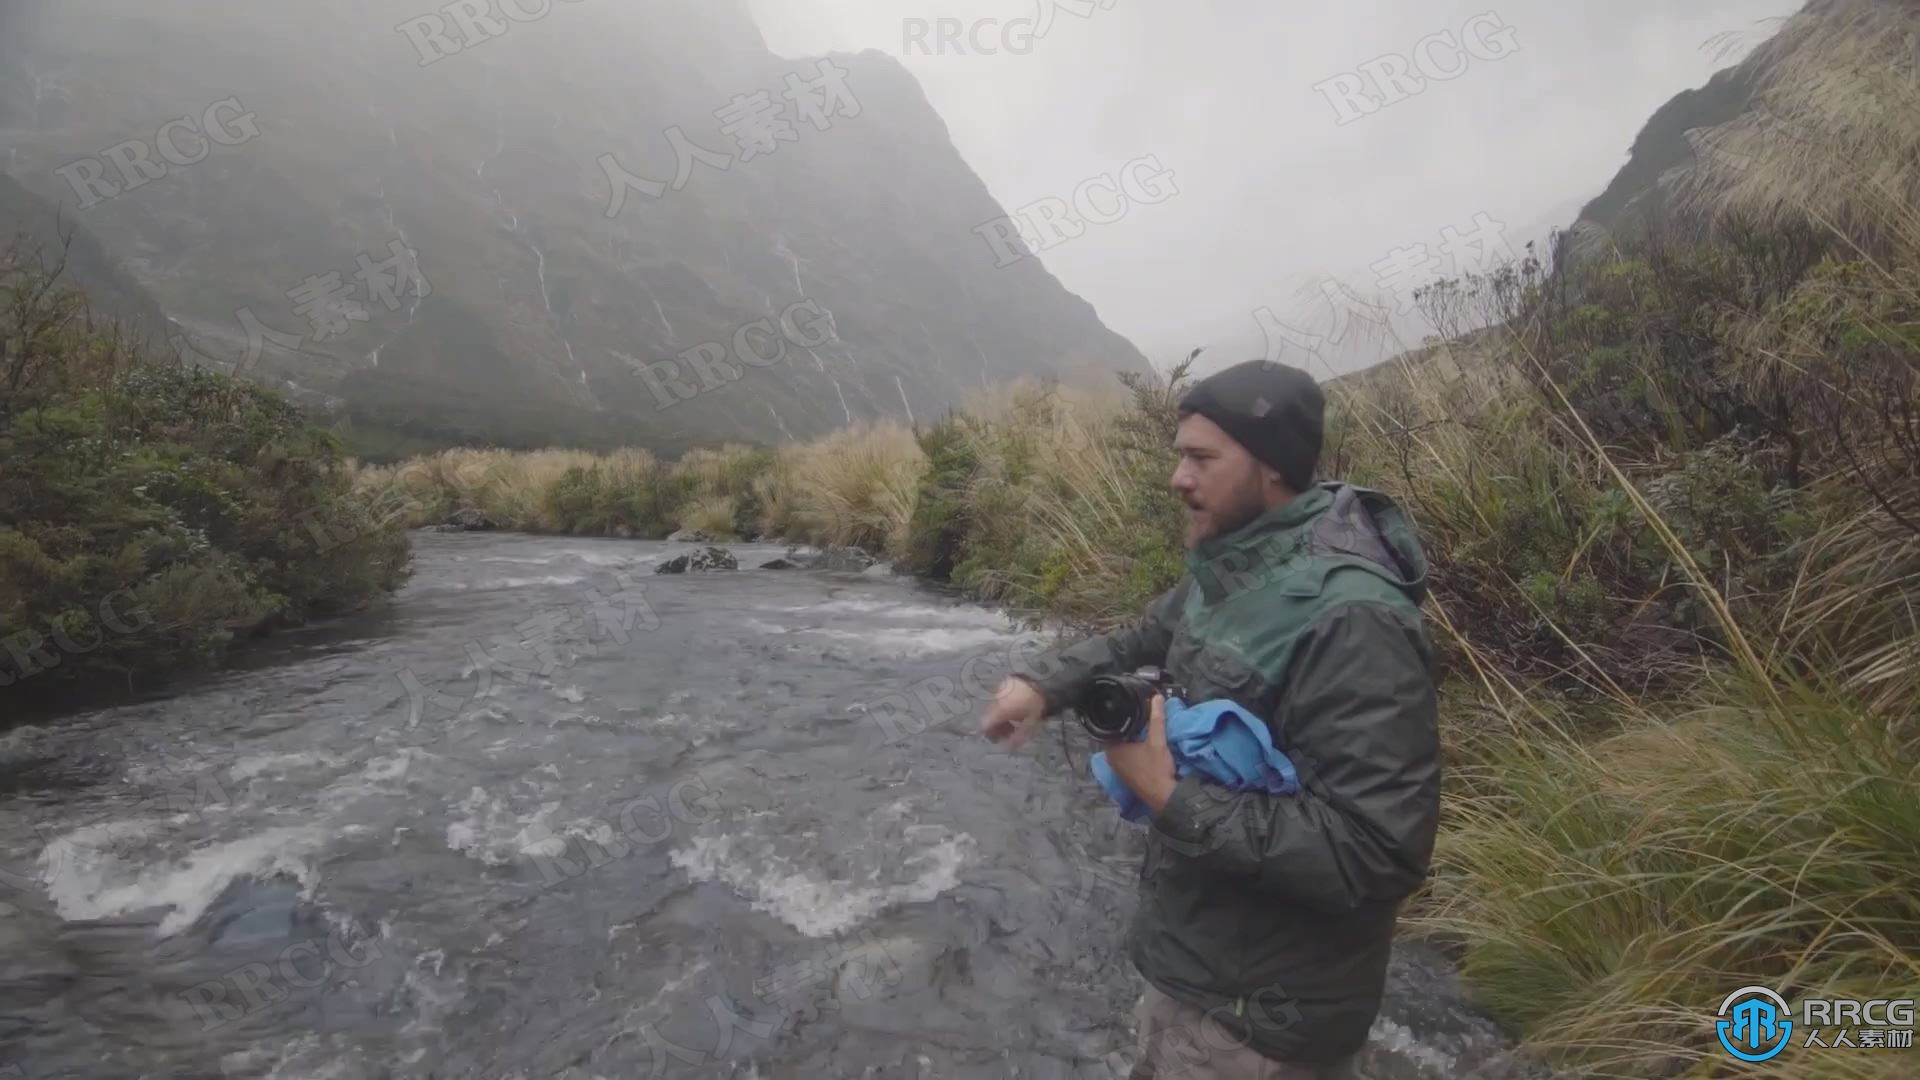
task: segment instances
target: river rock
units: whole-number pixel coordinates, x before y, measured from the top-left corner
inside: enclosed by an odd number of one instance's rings
[[[63,922],[49,904],[39,899],[40,881],[10,880],[14,876],[0,870],[0,885],[18,890],[13,901],[0,901],[0,1002],[13,1017],[21,1017],[30,1025],[36,1020],[47,1020],[53,1009],[45,1009],[80,982],[83,974],[65,952],[32,946],[59,939]]]
[[[661,574],[729,570],[739,569],[736,558],[724,548],[710,546],[688,554],[677,556],[657,566],[654,573]]]
[[[1466,992],[1453,965],[1432,946],[1405,940],[1395,941],[1383,1003],[1358,1062],[1358,1075],[1402,1080],[1449,1080],[1454,1077],[1472,1077],[1476,1080],[1574,1080],[1574,1076],[1521,1056],[1496,1022]]]
[[[454,513],[443,525],[430,527],[429,531],[445,532],[466,531],[489,531],[498,528],[497,524],[482,511],[476,508],[464,508]]]
[[[716,542],[717,538],[701,530],[687,529],[683,528],[674,532],[665,539],[669,542],[682,542],[686,543],[711,544]]]
[[[760,565],[758,569],[782,570],[800,568],[798,563],[782,557],[777,557]]]
[[[736,557],[723,547],[711,546],[693,554],[689,567],[692,570],[738,570],[738,563]]]
[[[954,946],[937,944],[908,934],[878,935],[862,934],[861,945],[822,964],[831,970],[831,978],[826,989],[841,1008],[854,1007],[874,997],[873,982],[882,981],[890,995],[902,996],[931,988],[939,973],[938,965],[942,958],[958,950]]]
[[[812,559],[808,568],[821,570],[855,572],[863,572],[876,563],[875,557],[856,547],[829,546],[823,552]]]

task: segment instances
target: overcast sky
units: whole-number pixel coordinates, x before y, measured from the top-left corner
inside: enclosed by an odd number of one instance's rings
[[[1470,237],[1478,213],[1504,226],[1504,237],[1534,236],[1570,218],[1609,181],[1650,112],[1683,88],[1696,87],[1774,31],[1800,0],[1396,0],[1317,4],[1243,0],[1052,0],[1054,22],[1044,38],[1029,41],[1025,23],[1051,0],[751,0],[770,47],[786,56],[871,47],[897,56],[918,77],[965,158],[1010,212],[1051,195],[1071,202],[1082,182],[1149,155],[1171,172],[1177,195],[1127,206],[1125,215],[1068,240],[1056,235],[1039,256],[1058,277],[1160,364],[1195,344],[1219,345],[1226,326],[1261,340],[1253,310],[1266,304],[1293,317],[1302,286],[1330,273],[1377,297],[1388,290],[1373,265],[1416,243],[1445,260],[1443,227]],[[1362,65],[1388,54],[1401,54],[1419,79],[1418,52],[1439,78],[1364,117],[1327,82],[1349,71],[1364,95],[1382,96]],[[960,40],[935,51],[941,18],[960,20]],[[1415,46],[1445,31],[1463,47]],[[911,20],[925,20],[924,44],[910,43]],[[1095,198],[1096,214],[1114,210],[1104,191]],[[1463,243],[1455,248],[1470,262],[1479,248]]]

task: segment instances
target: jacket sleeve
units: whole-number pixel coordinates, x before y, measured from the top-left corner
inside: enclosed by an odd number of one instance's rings
[[[1093,678],[1099,675],[1131,671],[1145,665],[1163,665],[1185,600],[1187,585],[1185,581],[1157,597],[1142,618],[1107,634],[1092,636],[1069,647],[1041,655],[1028,664],[1020,665],[1013,673],[1035,685],[1045,697],[1049,715],[1074,706],[1081,699]]]
[[[1379,603],[1355,601],[1334,608],[1305,630],[1290,661],[1275,727],[1292,735],[1287,752],[1303,765],[1303,789],[1295,796],[1235,791],[1190,776],[1182,779],[1153,825],[1173,848],[1214,872],[1253,879],[1259,887],[1322,910],[1343,911],[1365,903],[1399,901],[1419,887],[1429,868],[1439,816],[1440,772],[1437,708],[1430,643],[1420,622]]]

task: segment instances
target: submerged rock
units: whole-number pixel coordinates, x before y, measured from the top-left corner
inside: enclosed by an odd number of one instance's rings
[[[499,527],[485,512],[475,508],[465,508],[456,512],[444,523],[425,527],[423,531],[436,532],[490,531]]]
[[[725,549],[720,547],[708,547],[693,554],[689,565],[690,570],[738,570],[737,558]]]
[[[829,546],[824,551],[810,559],[807,566],[811,569],[852,572],[863,572],[878,561],[875,557],[856,547]]]
[[[797,569],[860,573],[882,562],[878,557],[857,547],[832,545],[801,553],[799,544],[789,544],[784,555],[761,565],[761,569]]]
[[[657,566],[654,573],[661,574],[729,570],[738,570],[737,559],[724,548],[710,546],[688,554],[677,556]]]
[[[1382,1008],[1359,1059],[1359,1074],[1384,1080],[1448,1080],[1453,1077],[1473,1077],[1477,1080],[1574,1080],[1572,1075],[1520,1055],[1509,1037],[1488,1014],[1471,1000],[1452,965],[1434,947],[1407,940],[1395,941]]]

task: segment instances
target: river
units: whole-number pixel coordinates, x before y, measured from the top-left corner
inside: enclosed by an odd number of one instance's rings
[[[888,575],[756,569],[784,548],[734,544],[739,572],[654,575],[679,544],[487,534],[415,534],[416,576],[377,609],[251,646],[237,665],[138,701],[13,727],[0,748],[0,1077],[580,1080],[644,1077],[1116,1077],[1132,1063],[1130,1006],[1140,986],[1122,950],[1141,844],[1088,779],[1085,737],[1048,732],[1026,753],[1008,754],[977,735],[978,712],[1015,652],[1045,643],[999,613]],[[1442,961],[1404,946],[1362,1072],[1378,1080],[1510,1076],[1499,1031],[1464,1004]]]

